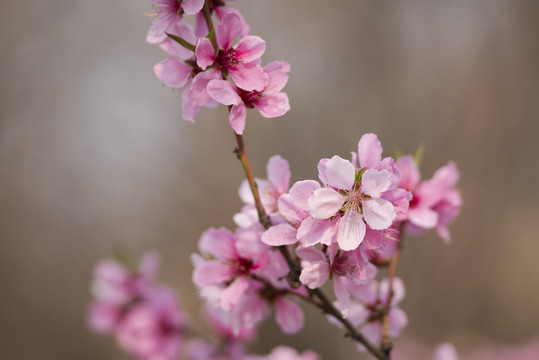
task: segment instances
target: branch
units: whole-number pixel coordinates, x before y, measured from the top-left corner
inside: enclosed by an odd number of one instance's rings
[[[398,237],[399,237],[397,249],[396,249],[388,269],[389,281],[389,285],[387,302],[382,320],[382,333],[381,348],[385,354],[389,355],[392,349],[393,345],[389,340],[388,331],[389,333],[389,315],[391,304],[392,299],[394,295],[393,286],[395,275],[403,245],[404,223],[403,221],[399,226],[399,232]]]

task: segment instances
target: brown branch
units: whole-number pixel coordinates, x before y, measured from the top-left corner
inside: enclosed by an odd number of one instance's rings
[[[394,279],[396,275],[396,271],[398,264],[403,245],[404,223],[399,224],[398,245],[396,250],[390,263],[388,271],[389,279],[389,286],[387,298],[387,303],[384,312],[382,320],[382,333],[381,348],[385,354],[389,355],[392,349],[393,345],[389,340],[389,314],[394,293],[393,289]]]

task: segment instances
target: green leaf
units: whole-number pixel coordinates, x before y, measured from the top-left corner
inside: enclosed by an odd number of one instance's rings
[[[397,160],[404,155],[400,149],[396,148],[395,148],[392,150],[394,159]]]
[[[167,36],[178,43],[179,44],[189,50],[193,51],[193,53],[196,49],[196,46],[188,42],[182,38],[172,34],[166,33]]]
[[[414,156],[414,159],[416,163],[418,168],[419,168],[423,157],[424,152],[424,148],[425,148],[424,144],[421,144],[417,149]]]
[[[210,40],[212,39],[214,35],[214,31],[212,31],[214,30],[210,31],[206,37],[206,38]]]
[[[355,182],[359,182],[360,181],[363,174],[366,170],[366,167],[365,167],[361,169],[360,170],[360,171],[356,173],[355,180]]]

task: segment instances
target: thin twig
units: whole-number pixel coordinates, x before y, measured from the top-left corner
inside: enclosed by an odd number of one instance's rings
[[[382,320],[382,333],[381,348],[388,356],[392,350],[393,344],[389,340],[389,314],[392,300],[394,295],[393,286],[401,251],[402,251],[404,234],[404,227],[402,222],[399,226],[399,232],[398,236],[399,238],[397,248],[390,263],[388,270],[389,280],[389,285],[387,299],[387,303],[385,306],[384,314]]]

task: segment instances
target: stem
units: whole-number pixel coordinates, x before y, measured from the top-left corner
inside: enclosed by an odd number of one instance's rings
[[[210,36],[210,40],[214,49],[216,56],[219,49],[219,47],[217,43],[215,34],[215,30],[211,17],[211,3],[210,5],[211,0],[205,0],[204,7],[203,5],[202,12],[209,31]]]
[[[395,275],[403,245],[404,233],[404,223],[399,224],[399,242],[392,259],[388,269],[389,281],[389,285],[387,302],[386,306],[382,320],[382,333],[381,348],[385,353],[385,354],[389,355],[392,349],[393,345],[389,340],[388,331],[389,333],[389,315],[391,304],[392,299],[394,295],[393,286]]]

